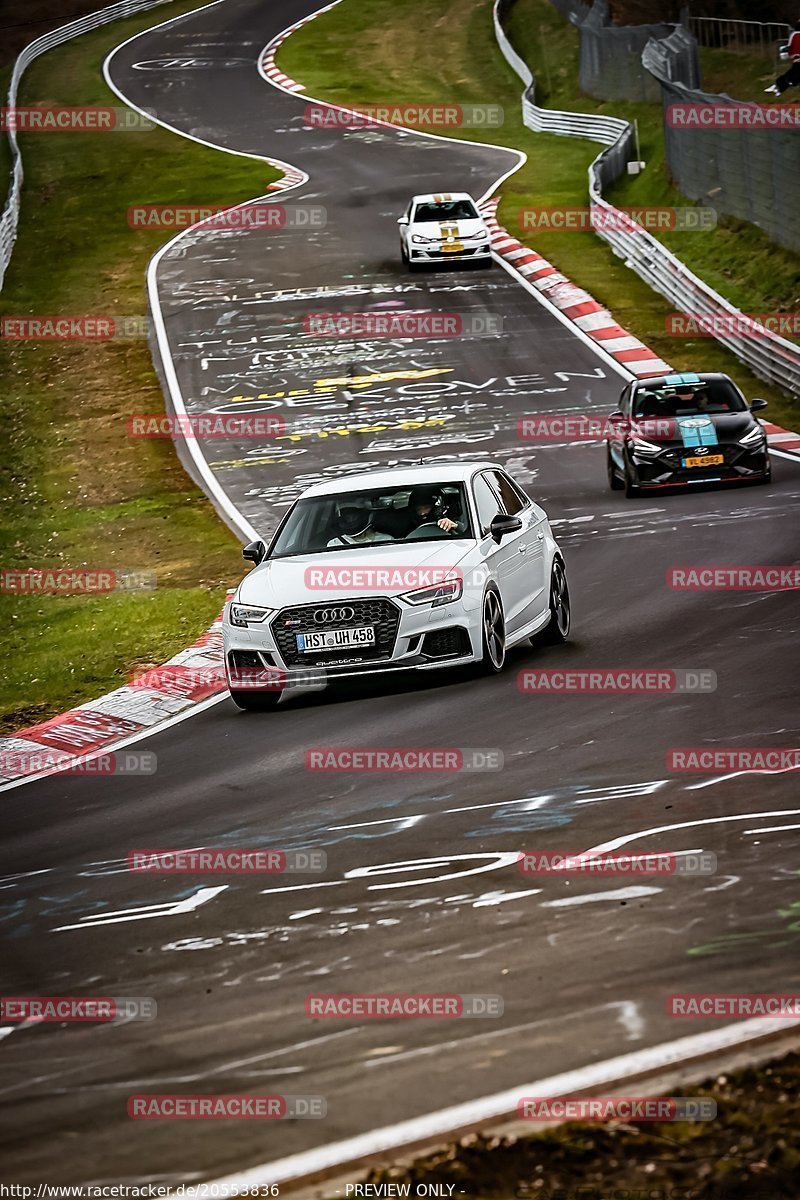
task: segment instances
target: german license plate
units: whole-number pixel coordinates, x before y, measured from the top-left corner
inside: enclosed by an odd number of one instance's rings
[[[316,652],[320,653],[334,651],[344,648],[358,648],[375,645],[375,630],[372,626],[343,629],[318,631],[296,634],[297,648],[299,652]]]
[[[698,467],[716,465],[724,463],[724,455],[711,455],[702,457],[691,457],[683,460],[683,467]]]
[[[445,254],[452,253],[463,252],[465,246],[461,243],[455,242],[453,243],[445,243],[441,245],[441,252]]]

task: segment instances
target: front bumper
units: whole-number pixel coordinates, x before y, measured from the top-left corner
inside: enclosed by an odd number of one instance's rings
[[[478,661],[482,653],[479,605],[464,598],[441,607],[411,606],[395,598],[369,596],[347,602],[355,611],[351,621],[337,621],[336,629],[368,625],[376,629],[376,646],[323,653],[298,652],[295,634],[321,628],[313,623],[313,614],[325,601],[282,608],[267,622],[242,628],[229,624],[226,611],[223,623],[223,644],[228,686],[234,690],[288,690],[294,687],[319,689],[336,680],[377,675],[406,670],[431,670]]]
[[[409,248],[409,258],[412,263],[437,263],[475,261],[484,262],[491,259],[491,246],[489,242],[475,246],[464,246],[463,251],[454,252],[450,251],[443,251],[439,246],[419,247],[412,244]]]
[[[628,456],[634,471],[636,485],[643,487],[678,487],[710,482],[745,482],[767,476],[771,470],[768,449],[749,450],[737,444],[724,444],[712,448],[713,453],[703,457],[722,457],[724,462],[692,467],[683,467],[682,460],[693,455],[690,448],[670,448],[654,459],[632,451]]]

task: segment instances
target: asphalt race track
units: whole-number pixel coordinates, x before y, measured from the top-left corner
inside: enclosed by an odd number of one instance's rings
[[[515,164],[514,154],[399,132],[308,128],[302,98],[273,90],[255,70],[259,51],[279,32],[317,6],[292,0],[226,0],[133,39],[115,54],[108,69],[116,89],[179,130],[233,151],[275,157],[304,170],[309,181],[273,203],[325,209],[324,228],[191,234],[163,255],[156,276],[170,347],[188,412],[271,411],[286,420],[284,436],[269,442],[203,442],[213,476],[250,523],[265,534],[301,489],[320,477],[426,455],[491,453],[546,507],[565,553],[573,598],[573,636],[565,648],[514,650],[501,677],[447,674],[295,699],[274,714],[240,714],[228,699],[144,743],[159,759],[153,777],[54,777],[5,792],[0,915],[6,927],[5,989],[8,993],[152,996],[158,1003],[157,1020],[116,1025],[33,1025],[1,1031],[2,1155],[13,1180],[190,1182],[267,1161],[560,1071],[719,1026],[667,1016],[670,992],[786,992],[797,986],[797,780],[792,774],[670,775],[665,760],[671,746],[796,746],[797,594],[670,591],[665,572],[679,564],[796,562],[799,465],[776,457],[772,486],[626,498],[607,489],[603,453],[597,445],[525,443],[517,435],[518,418],[537,411],[610,411],[624,383],[618,372],[501,269],[408,275],[399,261],[396,219],[413,192],[465,189],[480,197]],[[637,849],[713,851],[720,864],[714,877],[523,877],[514,864],[521,848],[578,851],[636,835]],[[131,1093],[281,1093],[326,1097],[326,1120],[136,1123],[125,1115]],[[205,846],[325,850],[327,871],[294,876],[140,876],[125,869],[131,848]],[[347,1022],[307,1018],[304,998],[311,992],[461,992],[503,996],[500,1019]],[[518,690],[517,672],[531,666],[684,668],[716,671],[716,691],[643,696],[531,695]],[[327,774],[306,769],[306,750],[321,746],[462,747],[501,750],[503,770],[428,774]],[[308,336],[303,318],[320,311],[392,311],[392,306],[452,313],[504,330],[501,336],[347,342]]]

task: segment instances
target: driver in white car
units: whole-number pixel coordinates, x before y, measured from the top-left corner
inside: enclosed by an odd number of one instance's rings
[[[402,519],[402,524],[396,536],[407,536],[422,525],[434,523],[445,532],[463,531],[457,522],[447,515],[446,506],[443,496],[435,487],[421,485],[414,487],[411,491],[407,508],[400,511],[399,515]]]

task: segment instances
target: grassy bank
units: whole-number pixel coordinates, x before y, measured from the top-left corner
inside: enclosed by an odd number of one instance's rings
[[[226,588],[242,575],[237,543],[181,469],[170,441],[129,440],[124,423],[128,413],[163,411],[163,400],[145,339],[106,342],[0,342],[0,372],[5,380],[0,412],[0,433],[7,448],[2,467],[4,504],[1,563],[6,568],[53,567],[155,570],[156,591],[89,596],[0,596],[0,614],[8,646],[0,693],[0,728],[7,730],[39,720],[123,683],[132,668],[168,658],[201,633],[220,610]],[[234,202],[262,193],[277,173],[266,165],[217,153],[157,128],[146,132],[34,134],[21,135],[25,180],[19,235],[2,296],[1,314],[140,316],[145,313],[145,269],[150,256],[171,234],[130,229],[125,215],[130,204],[182,201]],[[133,33],[197,6],[194,0],[106,26],[43,56],[23,77],[21,104],[118,105],[102,80],[101,63],[107,52]]]
[[[364,1182],[412,1185],[423,1184],[453,1185],[453,1196],[491,1197],[498,1200],[679,1200],[795,1200],[800,1192],[800,1150],[797,1137],[800,1054],[790,1054],[772,1065],[720,1077],[701,1088],[680,1089],[680,1094],[716,1100],[718,1116],[712,1121],[692,1123],[640,1124],[569,1123],[519,1139],[475,1136],[414,1161],[410,1166],[371,1171]]]
[[[723,49],[703,47],[699,50],[703,90],[712,93],[725,93],[739,100],[756,102],[761,104],[774,102],[774,98],[765,94],[765,88],[773,83],[778,75],[787,70],[789,63],[780,61],[770,54],[761,54],[746,48]],[[790,92],[785,99],[791,99]]]
[[[545,107],[562,108],[620,116],[638,122],[643,160],[648,164],[643,174],[635,177],[624,176],[605,194],[619,207],[647,205],[678,207],[691,203],[670,183],[664,152],[661,103],[600,102],[578,94],[578,34],[546,0],[517,0],[508,28],[515,48],[533,65],[539,84],[540,103]],[[759,230],[745,222],[721,216],[717,229],[710,233],[663,232],[659,239],[705,281],[745,311],[793,311],[799,301],[798,256],[775,245]],[[751,77],[769,73],[764,60],[718,51],[705,51],[704,66],[714,71],[706,85],[713,90],[726,90],[746,81],[750,92]]]
[[[581,207],[587,203],[587,167],[597,153],[597,145],[574,139],[532,133],[521,124],[520,82],[496,48],[490,0],[414,0],[414,21],[391,0],[347,0],[291,36],[278,52],[279,66],[306,85],[309,95],[347,104],[400,100],[411,102],[500,103],[506,118],[502,130],[447,130],[451,135],[499,143],[524,150],[529,161],[503,185],[499,219],[512,232],[522,236],[517,216],[521,207]],[[672,307],[640,280],[591,231],[538,232],[525,234],[525,240],[612,310],[617,319],[678,369],[722,370],[732,374],[748,396],[765,395],[771,403],[770,418],[790,426],[800,421],[799,409],[782,393],[756,379],[738,360],[710,339],[681,340],[665,335],[665,321]],[[661,117],[659,105],[603,104],[577,94],[577,33],[546,0],[518,0],[509,27],[514,46],[534,64],[543,105],[613,113],[641,120],[643,158],[650,164],[642,176],[617,188],[611,198],[618,204],[686,204],[671,188],[657,159]],[[751,311],[787,311],[797,300],[797,258],[775,248],[755,229],[740,230],[738,224],[710,233],[675,233],[665,242],[731,300]]]

